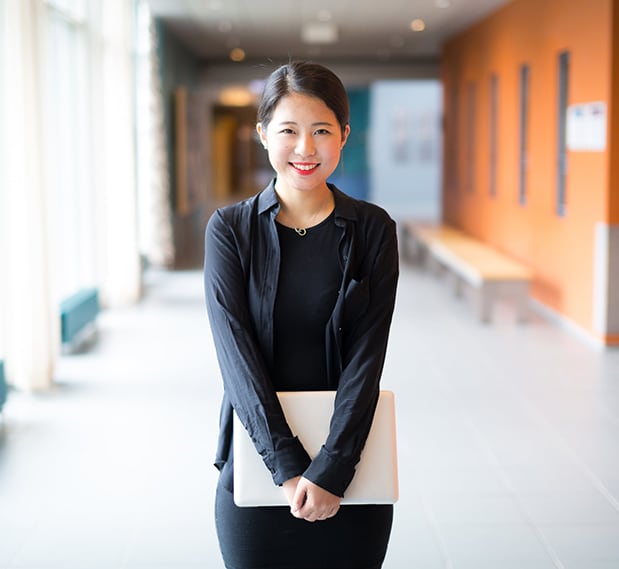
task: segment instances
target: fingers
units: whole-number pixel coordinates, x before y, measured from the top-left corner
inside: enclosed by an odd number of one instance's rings
[[[322,521],[335,516],[339,510],[341,499],[304,478],[301,478],[297,485],[295,496],[291,508],[292,515],[300,519],[303,519],[309,522]]]

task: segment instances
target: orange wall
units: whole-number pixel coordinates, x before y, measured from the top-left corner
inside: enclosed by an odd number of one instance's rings
[[[611,114],[609,134],[612,145],[610,149],[609,159],[610,167],[610,178],[608,204],[609,217],[609,224],[619,224],[619,112],[615,112]],[[613,33],[612,42],[612,93],[611,106],[613,110],[619,109],[619,37]],[[619,0],[614,0],[613,5],[613,14],[612,18],[614,30],[619,30]]]
[[[619,197],[611,204],[609,197],[609,152],[568,152],[567,213],[561,218],[555,212],[558,55],[565,50],[570,52],[568,104],[599,101],[611,102],[612,0],[514,0],[475,26],[448,42],[444,49],[443,74],[445,89],[445,183],[443,199],[443,214],[445,220],[513,255],[533,268],[536,274],[532,292],[537,299],[593,334],[593,259],[595,226],[597,222],[610,222],[610,210],[615,221],[619,218]],[[524,62],[530,66],[528,185],[526,206],[518,204],[519,152],[519,69]],[[499,77],[497,197],[489,196],[489,83],[492,72]],[[475,122],[474,183],[470,190],[464,183],[470,157],[466,150],[467,134],[467,85],[475,82],[477,94]],[[455,170],[458,183],[451,184],[450,170]],[[454,113],[454,88],[457,94],[457,109]],[[619,187],[619,174],[617,170],[615,187]]]

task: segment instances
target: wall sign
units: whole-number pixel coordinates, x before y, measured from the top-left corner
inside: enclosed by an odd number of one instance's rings
[[[606,150],[606,136],[607,106],[604,101],[593,102],[570,105],[567,111],[567,126],[566,141],[568,150],[575,151],[587,151],[598,152]]]

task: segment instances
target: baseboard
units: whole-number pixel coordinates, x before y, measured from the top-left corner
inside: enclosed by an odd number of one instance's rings
[[[531,308],[545,319],[565,331],[573,335],[585,343],[599,350],[613,347],[606,344],[603,339],[590,332],[563,315],[552,309],[538,300],[531,298],[529,302]]]

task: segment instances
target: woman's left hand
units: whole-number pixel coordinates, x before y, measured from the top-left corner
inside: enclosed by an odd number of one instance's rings
[[[339,509],[341,501],[341,498],[331,493],[303,477],[301,477],[297,485],[295,494],[291,504],[291,512],[293,516],[310,522],[321,521],[335,516]]]

